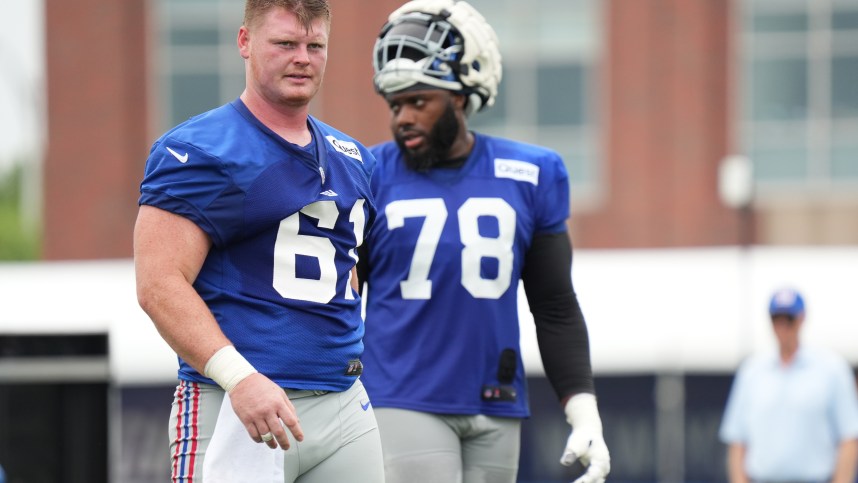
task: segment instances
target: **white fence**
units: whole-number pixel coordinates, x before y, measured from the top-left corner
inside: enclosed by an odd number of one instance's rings
[[[806,343],[831,347],[845,356],[854,365],[858,364],[858,247],[770,248],[723,248],[635,250],[576,250],[572,276],[590,331],[593,366],[597,374],[688,372],[731,372],[749,351],[774,345],[766,311],[769,294],[777,287],[790,284],[804,293],[808,314],[803,336]],[[110,380],[118,384],[157,384],[175,381],[176,358],[136,302],[132,260],[0,263],[0,334],[107,333],[109,342],[108,366]],[[522,295],[522,338],[525,363],[529,373],[535,376],[543,371],[537,354],[533,324]]]

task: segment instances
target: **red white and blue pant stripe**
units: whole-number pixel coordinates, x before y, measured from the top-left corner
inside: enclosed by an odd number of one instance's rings
[[[175,437],[171,443],[172,476],[171,481],[177,483],[190,483],[199,481],[196,477],[196,467],[198,463],[197,459],[200,441],[199,425],[200,403],[200,387],[198,383],[182,380],[176,388],[174,408],[177,412],[175,427]]]

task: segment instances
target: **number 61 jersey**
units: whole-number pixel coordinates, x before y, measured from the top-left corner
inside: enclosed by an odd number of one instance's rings
[[[368,179],[375,160],[366,148],[346,135],[311,117],[307,120],[314,141],[304,148],[291,144],[265,126],[238,100],[192,118],[170,131],[153,144],[147,163],[139,203],[154,206],[190,219],[208,234],[213,244],[193,285],[227,336],[256,369],[284,388],[343,391],[355,383],[357,362],[364,348],[360,298],[350,285],[351,270],[357,262],[356,247],[360,245],[375,213]],[[213,383],[180,358],[179,379]]]
[[[437,168],[423,174],[406,168],[396,143],[390,142],[370,148],[378,163],[371,181],[378,214],[367,240],[368,260],[364,370],[362,379],[375,407],[390,407],[442,414],[482,414],[505,417],[529,417],[525,377],[520,354],[517,297],[524,259],[535,234],[564,232],[569,212],[568,176],[559,154],[545,148],[475,133],[475,146],[461,169]]]

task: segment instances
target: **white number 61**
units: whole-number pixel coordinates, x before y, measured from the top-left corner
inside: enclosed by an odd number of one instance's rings
[[[300,213],[295,213],[281,221],[274,246],[273,287],[282,297],[328,304],[335,296],[338,277],[335,262],[336,249],[328,237],[299,234]],[[333,230],[339,214],[335,201],[318,201],[307,206],[299,212],[316,220],[319,229]],[[356,247],[362,245],[365,220],[363,208],[365,199],[358,199],[352,207],[349,220],[353,225]],[[320,279],[299,278],[296,273],[296,260],[298,255],[316,258],[319,264],[320,272]],[[345,299],[355,299],[348,281],[345,285]],[[356,252],[352,248],[348,254],[357,262]]]

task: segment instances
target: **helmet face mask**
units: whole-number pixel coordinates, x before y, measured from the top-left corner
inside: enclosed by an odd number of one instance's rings
[[[459,80],[457,69],[463,48],[462,38],[450,23],[436,16],[416,12],[408,14],[387,25],[378,39],[375,46],[374,67],[376,74],[374,79],[377,89],[384,94],[395,92],[421,85],[452,90],[461,91],[464,87]]]
[[[396,23],[389,23],[380,36],[388,48],[387,52],[377,51],[376,54],[386,54],[384,60],[376,59],[382,65],[391,59],[404,56],[416,61],[428,55],[437,55],[450,58],[461,51],[462,38],[452,26],[441,18],[417,12],[400,18]],[[389,51],[398,47],[406,49],[400,53]],[[446,52],[447,49],[452,49],[456,47],[455,52]]]
[[[480,14],[464,1],[444,0],[413,0],[393,13],[381,31],[375,45],[373,63],[375,72],[374,81],[376,89],[380,94],[385,95],[410,89],[440,88],[463,94],[467,100],[465,111],[467,115],[493,104],[501,77],[501,64],[496,35]]]

